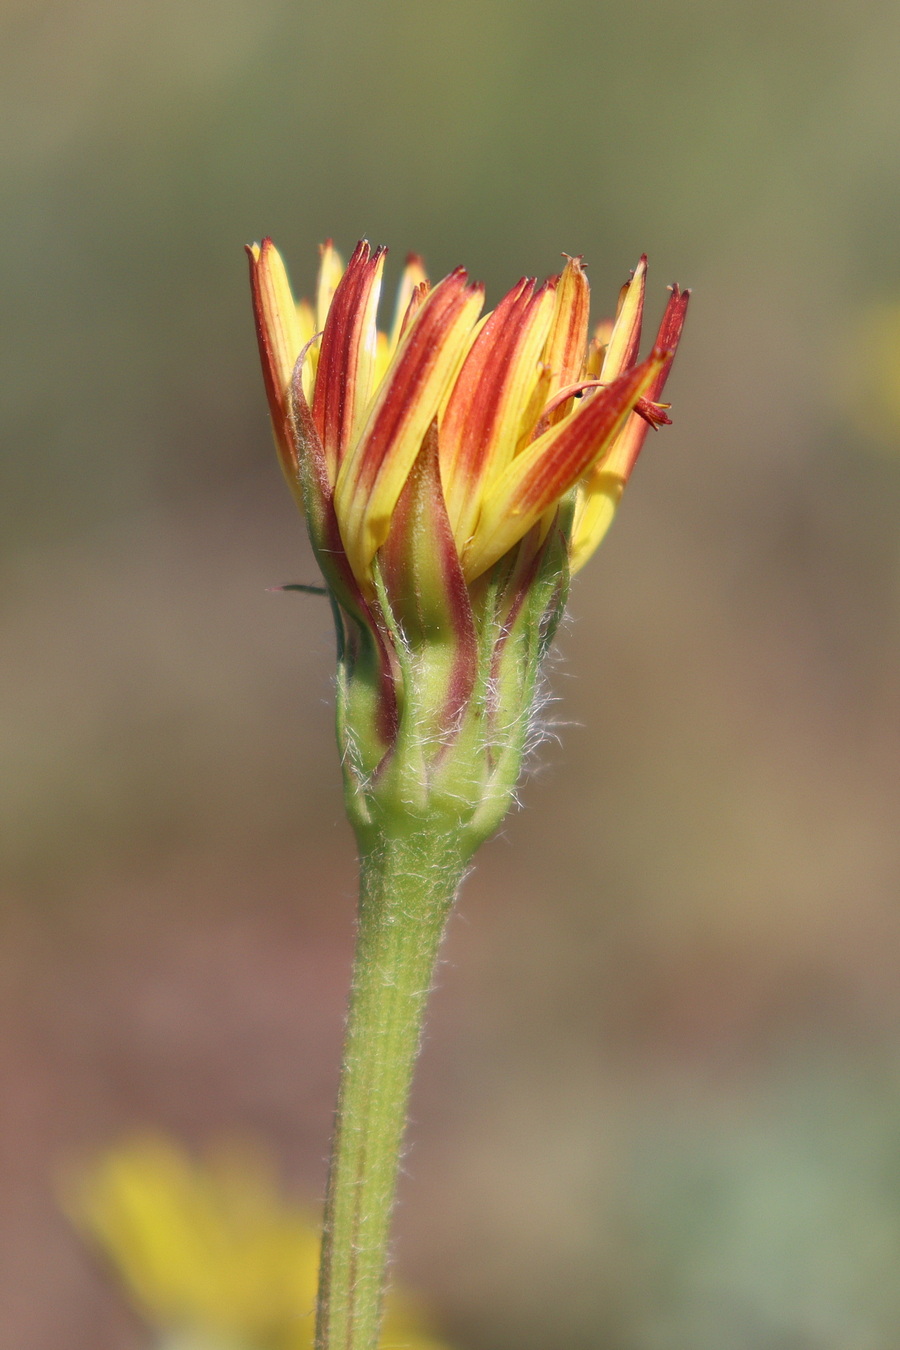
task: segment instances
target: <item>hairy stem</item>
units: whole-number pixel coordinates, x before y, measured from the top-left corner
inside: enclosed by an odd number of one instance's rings
[[[376,1350],[380,1328],[390,1226],[412,1072],[418,1051],[424,1011],[441,937],[464,868],[457,839],[430,831],[426,820],[418,830],[407,824],[398,837],[381,835],[362,853],[358,934],[327,1191],[316,1330],[316,1350]]]

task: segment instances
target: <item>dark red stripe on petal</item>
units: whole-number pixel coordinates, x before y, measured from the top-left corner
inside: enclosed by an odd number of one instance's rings
[[[247,245],[253,312],[264,384],[279,456],[287,478],[296,480],[297,468],[297,457],[290,435],[288,401],[287,394],[278,373],[278,366],[266,322],[261,291],[261,266],[266,252],[274,249],[273,241],[267,236],[259,245],[259,258],[255,255],[253,247]]]
[[[666,383],[682,333],[691,292],[688,288],[682,292],[676,283],[670,288],[671,294],[662,318],[656,340],[656,346],[671,353],[671,358],[655,379],[647,396],[650,401],[656,402]]]
[[[642,406],[645,400],[648,405],[658,404],[669,376],[683,328],[690,295],[690,290],[682,291],[674,284],[658,331],[656,347],[669,353],[669,358],[652,381],[644,397],[636,408],[636,415],[630,418],[618,439],[613,450],[616,472],[624,483],[628,479],[642,449],[651,426],[671,424],[671,419],[664,413],[647,415]]]
[[[311,410],[303,392],[300,361],[298,361],[291,389],[291,416],[294,440],[298,449],[305,512],[310,538],[317,561],[333,598],[345,613],[349,627],[346,636],[350,645],[374,641],[377,658],[379,688],[378,709],[378,730],[387,748],[393,743],[398,723],[396,688],[399,670],[382,617],[362,594],[344,549],[334,508],[333,491],[325,455]]]
[[[621,375],[615,382],[584,399],[582,406],[566,420],[554,426],[519,455],[487,493],[473,538],[463,556],[463,568],[470,583],[502,556],[553,508],[578,481],[618,443],[619,434],[637,399],[644,393],[662,363],[669,359],[669,354],[655,348],[646,361]]]
[[[557,294],[557,309],[547,341],[543,358],[546,367],[547,393],[572,385],[582,376],[587,349],[589,318],[590,292],[581,256],[567,258],[566,269],[555,279]],[[552,408],[544,407],[542,417],[552,417],[553,421],[560,421],[566,410],[562,406],[567,400],[559,400]]]
[[[419,392],[441,354],[443,336],[465,307],[474,288],[469,288],[466,270],[458,268],[434,287],[417,314],[393,367],[386,375],[378,408],[365,433],[365,443],[353,491],[365,496],[374,484],[385,458],[416,403]]]
[[[503,391],[525,325],[537,298],[532,278],[523,278],[507,294],[488,318],[466,358],[443,417],[441,429],[441,457],[446,481],[455,480],[469,484],[476,491],[484,461],[491,448],[497,418],[502,415]]]
[[[493,376],[497,369],[502,369],[504,358],[515,338],[519,323],[532,298],[535,279],[524,277],[506,294],[486,319],[464,362],[442,421],[441,433],[443,457],[449,447],[447,442],[452,440],[453,453],[457,453],[458,443],[472,416],[472,409],[485,385],[487,376]]]
[[[471,696],[477,673],[477,641],[472,607],[445,506],[438,463],[437,421],[432,423],[393,511],[389,534],[378,555],[391,605],[413,659],[423,661],[428,672],[429,706],[420,708],[418,714],[433,724],[422,728],[426,735],[436,736],[444,747],[455,731]]]
[[[327,316],[320,349],[313,403],[313,414],[333,479],[348,447],[358,397],[366,397],[369,391],[358,389],[358,370],[369,301],[378,277],[385,250],[381,247],[370,254],[369,243],[363,239],[357,246],[337,287]]]
[[[584,405],[562,424],[556,437],[536,459],[527,477],[522,481],[516,501],[517,513],[527,514],[548,509],[566,493],[589,469],[621,420],[624,410],[634,404],[636,392],[644,386],[650,370],[669,358],[667,353],[655,349],[646,361],[627,371],[611,384],[584,401]]]
[[[411,324],[427,298],[430,291],[430,283],[426,279],[415,286],[401,322],[398,337],[398,342],[402,341]]]

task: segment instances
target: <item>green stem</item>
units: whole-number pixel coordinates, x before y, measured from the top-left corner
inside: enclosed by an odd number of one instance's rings
[[[379,1336],[390,1226],[411,1078],[418,1050],[424,1011],[441,937],[464,867],[458,840],[434,832],[425,821],[417,831],[410,821],[400,837],[379,835],[374,845],[362,853],[358,934],[327,1191],[316,1330],[316,1350],[376,1350]]]

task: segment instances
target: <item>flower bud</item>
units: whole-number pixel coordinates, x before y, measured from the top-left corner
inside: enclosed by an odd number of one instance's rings
[[[419,258],[407,259],[391,331],[379,332],[376,319],[385,251],[360,242],[345,269],[330,243],[323,248],[316,307],[293,299],[282,260],[269,239],[248,249],[259,344],[277,448],[285,475],[304,512],[314,550],[331,597],[338,634],[338,725],[349,814],[364,847],[386,827],[415,829],[426,819],[459,839],[465,856],[496,828],[515,789],[528,736],[541,660],[563,612],[570,574],[582,566],[605,534],[648,431],[669,421],[660,398],[682,328],[689,293],[673,287],[655,345],[644,361],[638,361],[646,276],[646,257],[621,292],[617,317],[588,340],[589,288],[580,258],[568,258],[562,273],[539,286],[525,277],[482,319],[483,290],[459,268],[430,289]]]

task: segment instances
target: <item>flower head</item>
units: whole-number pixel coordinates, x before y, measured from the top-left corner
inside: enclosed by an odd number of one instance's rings
[[[682,328],[689,293],[673,287],[655,343],[646,358],[638,360],[647,269],[644,257],[621,292],[616,319],[589,332],[589,288],[581,258],[569,257],[561,273],[540,284],[524,277],[483,317],[483,289],[458,268],[431,288],[418,257],[407,259],[389,331],[378,330],[377,313],[385,251],[360,242],[345,268],[330,242],[323,247],[315,305],[294,300],[280,255],[269,239],[248,249],[258,337],[275,436],[284,472],[306,515],[314,550],[336,605],[346,697],[339,709],[350,779],[363,788],[385,772],[409,728],[440,750],[424,756],[428,783],[446,769],[448,744],[463,741],[475,698],[481,709],[479,744],[495,746],[479,773],[484,780],[511,725],[527,721],[536,664],[560,614],[570,573],[583,565],[607,530],[648,431],[670,421],[660,398]]]
[[[377,330],[376,319],[385,252],[360,242],[345,269],[330,242],[322,248],[316,307],[293,299],[282,260],[270,239],[249,249],[258,334],[275,432],[288,480],[302,492],[303,456],[315,456],[324,491],[333,501],[341,547],[363,593],[372,593],[372,559],[387,539],[397,502],[432,423],[436,421],[441,484],[455,545],[467,583],[482,575],[574,490],[577,504],[569,548],[579,567],[600,543],[649,427],[669,422],[658,401],[680,336],[689,293],[673,288],[654,348],[644,362],[637,362],[646,280],[646,257],[623,288],[614,324],[602,324],[589,343],[589,288],[581,258],[569,258],[562,273],[537,286],[529,277],[518,282],[491,313],[482,318],[483,289],[458,268],[431,289],[418,256],[407,260],[389,333]]]

